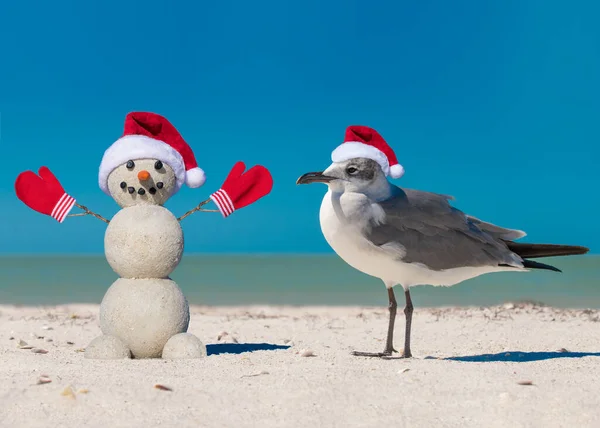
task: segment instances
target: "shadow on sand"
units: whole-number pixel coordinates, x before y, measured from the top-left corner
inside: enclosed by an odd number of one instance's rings
[[[208,355],[216,355],[228,353],[231,354],[239,354],[249,352],[269,350],[274,350],[287,349],[291,346],[280,345],[276,345],[265,343],[225,343],[221,344],[210,344],[206,345]]]
[[[591,356],[596,357],[600,357],[600,352],[595,353],[587,352],[563,352],[559,351],[549,352],[531,352],[509,351],[495,354],[486,354],[441,358],[444,360],[467,362],[529,362],[547,360],[561,358],[579,358]],[[426,357],[426,359],[432,359],[436,357]]]

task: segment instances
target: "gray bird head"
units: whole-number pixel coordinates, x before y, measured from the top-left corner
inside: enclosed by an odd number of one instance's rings
[[[346,192],[351,192],[367,194],[378,194],[389,190],[389,183],[383,171],[377,162],[366,158],[354,158],[343,162],[336,162],[331,164],[325,171],[308,173],[301,176],[296,183],[300,184],[323,183],[327,184],[332,191],[341,193]]]

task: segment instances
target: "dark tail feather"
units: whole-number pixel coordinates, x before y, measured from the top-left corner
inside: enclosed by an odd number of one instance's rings
[[[588,248],[580,246],[547,244],[540,244],[520,243],[509,241],[505,241],[510,251],[514,252],[522,258],[535,258],[560,256],[577,255],[586,254],[589,250]]]
[[[549,270],[562,273],[563,272],[559,269],[553,266],[546,264],[530,260],[524,259],[523,260],[523,267],[529,269],[538,269]],[[507,267],[515,267],[505,264],[501,264],[498,266]]]

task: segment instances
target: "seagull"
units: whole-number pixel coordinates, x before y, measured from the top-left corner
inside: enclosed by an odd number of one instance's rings
[[[307,173],[298,178],[297,184],[326,183],[328,189],[321,203],[319,218],[322,232],[328,244],[350,266],[363,273],[380,279],[387,289],[389,316],[386,344],[383,352],[367,352],[353,351],[353,355],[367,357],[392,358],[394,329],[397,308],[394,287],[401,284],[405,297],[405,335],[404,348],[399,358],[411,358],[411,326],[413,310],[410,288],[418,285],[451,286],[480,275],[497,272],[522,272],[539,269],[561,272],[556,267],[532,260],[536,258],[585,254],[590,250],[582,246],[522,243],[514,242],[527,235],[523,231],[501,227],[466,214],[451,205],[452,196],[398,187],[388,181],[388,177],[399,179],[404,173],[404,168],[399,163],[393,150],[376,130],[365,126],[350,126],[346,129],[345,140],[331,153],[332,163],[325,171]]]

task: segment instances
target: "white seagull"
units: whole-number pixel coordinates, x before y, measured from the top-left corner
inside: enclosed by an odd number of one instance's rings
[[[397,307],[393,286],[403,286],[406,302],[404,310],[406,321],[403,358],[411,358],[410,337],[413,308],[409,288],[417,285],[450,286],[483,274],[505,271],[527,271],[531,269],[544,269],[561,272],[558,268],[531,260],[531,258],[585,254],[589,248],[578,246],[521,243],[513,242],[527,235],[521,231],[496,226],[468,215],[450,205],[451,196],[400,188],[390,183],[386,177],[400,178],[404,172],[393,151],[377,131],[365,126],[349,126],[346,131],[345,141],[332,152],[332,164],[324,171],[304,174],[297,180],[297,184],[324,183],[329,187],[320,207],[320,226],[326,241],[345,262],[359,271],[382,280],[387,288],[389,303],[389,324],[384,352],[353,352],[353,355],[388,358],[396,351],[393,346],[394,323]]]

